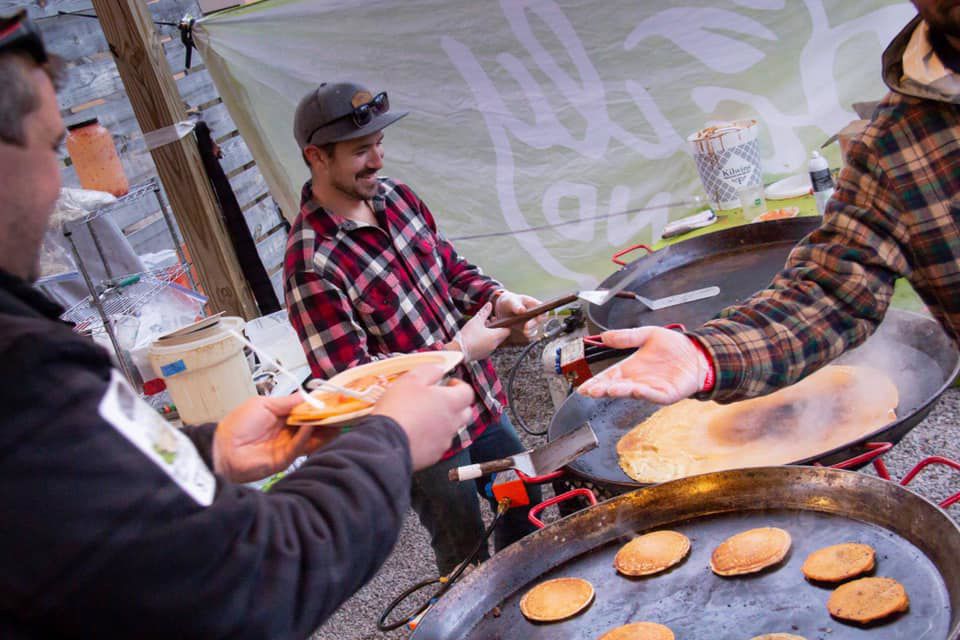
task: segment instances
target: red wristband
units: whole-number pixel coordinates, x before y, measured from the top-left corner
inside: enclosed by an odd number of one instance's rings
[[[707,363],[707,372],[702,386],[699,392],[709,392],[714,389],[716,381],[716,373],[714,364],[710,355],[702,344],[696,339],[688,336],[694,346],[704,357]]]

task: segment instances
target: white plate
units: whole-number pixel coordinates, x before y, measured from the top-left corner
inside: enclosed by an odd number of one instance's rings
[[[373,375],[389,375],[407,371],[421,365],[430,364],[436,365],[442,368],[445,374],[453,370],[462,361],[463,355],[458,351],[439,350],[439,351],[421,352],[401,355],[382,360],[375,361],[349,369],[338,374],[328,380],[342,386],[363,377]],[[309,423],[311,425],[337,425],[370,414],[373,409],[373,405],[357,411]]]
[[[797,174],[778,181],[766,187],[764,193],[766,199],[773,200],[787,199],[800,197],[811,193],[811,186],[810,179],[808,174]]]

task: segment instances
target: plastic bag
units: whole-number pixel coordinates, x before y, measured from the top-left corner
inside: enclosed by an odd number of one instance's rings
[[[36,283],[42,285],[77,278],[80,274],[74,257],[63,237],[63,227],[65,223],[80,219],[98,208],[116,202],[117,198],[108,193],[81,189],[63,188],[51,215],[39,254],[39,279]]]

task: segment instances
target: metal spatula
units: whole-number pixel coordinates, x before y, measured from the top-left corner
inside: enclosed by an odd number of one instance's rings
[[[530,477],[542,476],[557,470],[568,464],[583,454],[599,446],[597,437],[588,422],[580,427],[543,446],[502,459],[454,468],[449,471],[449,480],[454,481],[464,481],[474,479],[493,472],[514,469]]]
[[[579,299],[598,306],[604,304],[621,293],[634,279],[636,275],[632,270],[626,270],[612,286],[606,289],[579,291],[556,298],[543,303],[521,314],[496,320],[486,325],[491,328],[509,327],[531,319],[552,310],[574,302]]]
[[[636,300],[653,311],[685,303],[712,297],[716,296],[721,292],[718,286],[713,286],[657,299],[650,299],[633,292],[624,292],[618,295],[624,297],[629,297]]]

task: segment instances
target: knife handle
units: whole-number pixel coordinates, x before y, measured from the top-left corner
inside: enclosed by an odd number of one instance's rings
[[[455,468],[449,470],[448,475],[449,480],[454,482],[472,480],[494,472],[503,471],[513,468],[514,462],[513,458],[505,458],[503,459],[489,461],[477,464],[467,465]]]
[[[493,321],[486,326],[489,328],[501,328],[510,327],[514,325],[528,320],[547,312],[567,304],[574,302],[579,297],[575,294],[568,294],[543,303],[518,315],[510,316]]]

